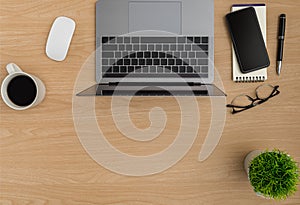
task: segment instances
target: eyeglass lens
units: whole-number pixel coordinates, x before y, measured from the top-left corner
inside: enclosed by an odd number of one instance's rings
[[[233,99],[231,104],[235,106],[242,106],[244,107],[250,105],[252,102],[251,98],[248,97],[250,96],[245,95],[241,95],[239,96],[238,96]]]
[[[273,90],[274,92],[274,87],[270,85],[266,84],[265,84],[261,86],[259,86],[256,90],[256,94],[257,98],[264,100],[265,99],[269,98],[272,94]]]

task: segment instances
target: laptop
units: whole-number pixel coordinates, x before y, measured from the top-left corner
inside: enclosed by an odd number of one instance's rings
[[[114,95],[121,96],[125,95],[134,96],[222,96],[226,95],[213,84],[214,78],[214,0],[99,0],[96,4],[96,80],[97,84],[77,94],[79,96],[110,96]]]

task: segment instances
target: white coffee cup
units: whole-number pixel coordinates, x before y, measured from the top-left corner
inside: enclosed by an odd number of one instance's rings
[[[8,75],[3,81],[1,87],[1,94],[2,98],[6,105],[15,110],[25,110],[35,106],[41,103],[45,96],[46,91],[45,86],[41,80],[35,76],[24,72],[15,64],[13,63],[9,63],[6,67],[8,74]],[[29,105],[23,106],[18,105],[13,102],[12,101],[9,96],[7,91],[9,83],[15,78],[18,76],[26,76],[28,77],[34,82],[36,90],[36,94],[34,100]]]

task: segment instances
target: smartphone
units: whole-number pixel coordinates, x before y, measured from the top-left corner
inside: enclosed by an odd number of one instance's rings
[[[226,15],[227,22],[233,45],[239,66],[242,73],[247,73],[267,67],[271,64],[269,58],[263,37],[258,20],[254,7],[249,7],[244,9],[233,12]]]

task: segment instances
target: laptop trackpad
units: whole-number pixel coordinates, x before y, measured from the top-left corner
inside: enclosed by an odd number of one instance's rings
[[[181,2],[154,2],[149,1],[145,2],[129,2],[129,32],[141,31],[146,30],[165,31],[177,34],[181,34]]]

